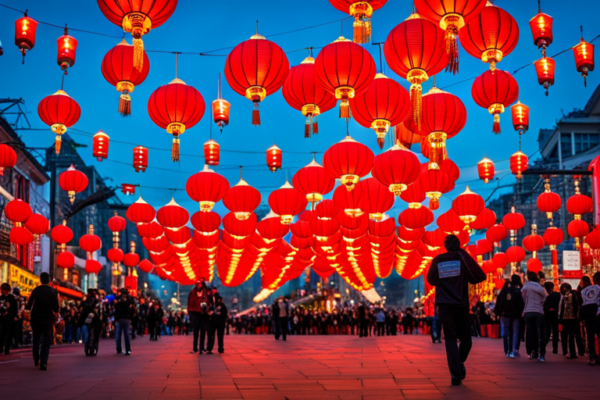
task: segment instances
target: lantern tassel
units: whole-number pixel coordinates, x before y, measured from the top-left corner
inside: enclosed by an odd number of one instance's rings
[[[383,149],[385,142],[385,138],[383,137],[378,137],[377,139],[377,143],[381,151],[382,149],[383,151]]]
[[[351,118],[351,112],[349,104],[349,100],[343,98],[340,102],[340,115],[339,113],[340,118]]]
[[[431,198],[429,204],[429,209],[433,211],[437,210],[439,207],[439,200],[436,198]]]
[[[410,89],[410,93],[412,102],[413,110],[413,118],[416,125],[419,131],[421,126],[421,116],[422,94],[422,87],[420,83],[416,83],[411,85]]]
[[[179,162],[180,160],[180,140],[178,136],[174,136],[173,140],[172,149],[172,161],[175,162]]]
[[[457,37],[458,33],[457,29],[453,26],[449,26],[446,32],[446,51],[449,57],[449,62],[446,68],[446,72],[450,72],[454,74],[458,73],[459,69],[459,58]]]
[[[312,120],[313,121],[312,124],[313,134],[315,135],[319,133],[318,124],[318,116],[314,116]]]
[[[55,152],[58,156],[60,153],[61,149],[62,139],[60,135],[56,135],[55,140]]]
[[[121,116],[126,117],[131,115],[131,98],[128,94],[126,90],[121,94],[119,102],[119,107],[118,111]]]
[[[252,115],[252,123],[254,126],[261,125],[260,115],[259,110],[259,104],[257,101],[255,104],[254,102],[254,107]]]
[[[356,18],[353,24],[353,42],[359,44],[363,44],[370,43],[371,39],[371,23],[369,17],[364,16]]]
[[[501,133],[500,120],[500,115],[495,113],[494,118],[493,131],[495,134],[499,134]]]
[[[133,41],[134,50],[133,61],[133,66],[136,70],[140,71],[143,69],[143,65],[144,45],[143,40],[140,38],[134,38]]]
[[[309,116],[306,117],[305,128],[304,137],[306,138],[310,138],[311,134],[311,117]]]

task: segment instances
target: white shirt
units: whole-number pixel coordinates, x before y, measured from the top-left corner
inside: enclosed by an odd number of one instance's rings
[[[583,301],[583,306],[595,304],[598,304],[599,299],[600,295],[600,286],[596,285],[591,285],[581,290],[581,294]]]

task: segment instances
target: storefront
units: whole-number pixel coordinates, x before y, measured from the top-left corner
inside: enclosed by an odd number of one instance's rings
[[[10,263],[2,260],[0,268],[0,282],[6,282],[10,284],[12,288],[19,287],[22,296],[29,297],[33,289],[39,285],[40,283],[39,277],[32,273]]]

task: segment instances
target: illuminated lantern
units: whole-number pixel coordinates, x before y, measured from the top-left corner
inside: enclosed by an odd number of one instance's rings
[[[98,161],[102,161],[102,160],[107,158],[109,149],[109,141],[110,139],[108,135],[101,131],[100,131],[93,136],[93,155]]]
[[[490,64],[490,70],[494,71],[496,68],[496,63],[500,62],[502,58],[512,52],[516,46],[519,38],[519,29],[516,21],[507,11],[488,2],[486,5],[476,17],[467,22],[463,30],[461,44],[467,53],[476,58]]]
[[[255,213],[251,213],[247,219],[241,220],[236,217],[234,213],[227,213],[223,219],[223,227],[226,232],[239,238],[248,236],[252,234],[255,230],[257,222],[257,217]]]
[[[363,144],[356,141],[351,136],[346,136],[343,140],[331,146],[325,153],[323,157],[323,167],[336,179],[340,179],[340,181],[349,191],[353,189],[360,179],[370,173],[374,162],[374,154],[368,147]]]
[[[137,230],[139,235],[143,238],[156,238],[160,236],[164,233],[164,229],[162,225],[160,225],[157,221],[153,221],[149,223],[141,223],[137,224]]]
[[[400,196],[403,191],[407,189],[408,185],[414,183],[419,177],[421,170],[421,166],[416,154],[405,148],[401,144],[396,144],[388,150],[376,156],[374,162],[372,173],[375,178],[397,196]]]
[[[410,150],[412,144],[420,143],[422,137],[407,127],[406,122],[398,124],[395,128],[395,140],[394,142],[398,141],[404,146]],[[412,113],[407,120],[412,120],[413,118]]]
[[[502,224],[495,224],[486,230],[486,238],[492,242],[498,247],[502,241],[508,236],[508,231],[506,227]]]
[[[69,96],[61,89],[55,93],[44,98],[38,105],[38,115],[43,122],[51,127],[52,132],[56,134],[55,143],[55,148],[56,154],[60,154],[61,142],[61,135],[67,131],[67,128],[72,126],[79,120],[81,113],[81,109],[78,103]]]
[[[144,259],[138,264],[138,268],[143,272],[148,273],[150,273],[154,267],[154,264],[150,261],[146,259]]]
[[[122,262],[124,257],[124,251],[118,248],[111,248],[106,252],[107,259],[113,263],[118,263]]]
[[[220,147],[218,143],[212,139],[204,143],[204,152],[205,164],[213,166],[218,166],[220,159]]]
[[[315,161],[313,157],[313,161],[304,167],[297,171],[293,178],[292,183],[295,188],[306,195],[306,199],[314,206],[314,203],[322,200],[323,196],[333,190],[335,183],[335,181],[329,172]]]
[[[350,102],[351,111],[357,123],[364,127],[373,129],[377,136],[377,142],[380,148],[383,149],[385,136],[391,127],[399,124],[406,120],[410,115],[410,96],[407,90],[403,88],[400,84],[379,72],[365,91],[356,95]]]
[[[151,29],[155,29],[166,22],[174,12],[177,5],[177,0],[138,0],[134,1],[126,0],[98,0],[98,4],[102,12],[109,21],[118,26],[123,28],[124,32],[131,33],[133,38],[134,54],[133,62],[134,68],[141,70],[144,66],[144,45],[142,40],[142,36],[149,33]]]
[[[61,245],[62,249],[66,248],[66,244],[72,240],[74,236],[72,230],[66,226],[66,221],[63,221],[63,224],[53,227],[51,231],[51,237],[53,241]]]
[[[35,235],[45,235],[49,231],[50,227],[49,220],[42,215],[38,213],[34,213],[26,220],[25,226],[29,231]]]
[[[519,134],[524,134],[528,130],[529,126],[529,107],[523,104],[519,100],[516,104],[511,107],[512,120],[515,131],[519,132]]]
[[[79,242],[79,247],[88,253],[88,258],[92,258],[91,253],[100,250],[102,243],[101,238],[94,234],[94,229],[93,225],[89,225],[88,233],[80,237]]]
[[[66,269],[70,269],[74,267],[75,261],[75,257],[71,252],[65,251],[63,251],[57,255],[56,261],[56,265],[61,268]]]
[[[237,45],[227,57],[225,65],[225,75],[229,84],[234,91],[252,101],[254,105],[252,120],[252,125],[260,125],[259,103],[264,100],[266,96],[276,93],[283,84],[289,71],[289,62],[284,51],[276,44],[268,40],[258,32],[249,39]]]
[[[102,267],[102,266],[99,261],[93,260],[86,260],[85,269],[86,273],[91,274],[97,274],[101,271]]]
[[[548,246],[551,246],[551,250],[555,250],[557,246],[562,243],[564,239],[564,235],[562,229],[554,226],[549,226],[544,233],[543,238],[545,242]]]
[[[373,12],[379,9],[386,4],[388,0],[364,0],[360,1],[356,0],[330,0],[330,2],[336,9],[349,14],[354,17],[355,20],[353,24],[354,31],[353,38],[354,43],[363,44],[371,42],[371,17]]]
[[[488,109],[489,113],[494,116],[493,132],[497,134],[501,132],[500,127],[500,114],[504,112],[505,108],[516,101],[518,99],[519,89],[517,82],[511,74],[501,70],[497,69],[494,71],[487,71],[475,79],[471,90],[473,99],[480,107]]]
[[[430,163],[424,168],[420,168],[421,170],[419,179],[427,197],[430,199],[429,205],[429,209],[436,210],[439,208],[439,199],[441,198],[442,194],[446,192],[450,182],[448,175],[440,169],[438,165],[434,163]]]
[[[240,181],[234,186],[229,189],[223,199],[223,205],[229,210],[235,214],[235,217],[241,220],[247,219],[252,212],[260,205],[261,199],[260,191],[249,185],[241,176]]]
[[[268,168],[272,172],[276,172],[277,170],[282,168],[282,151],[275,144],[267,150],[266,155],[266,160]]]
[[[535,66],[539,84],[543,86],[546,91],[545,93],[547,97],[549,93],[548,91],[549,87],[553,85],[555,80],[555,62],[552,58],[548,57],[544,57],[534,63]]]
[[[59,177],[59,184],[62,190],[67,191],[70,202],[74,204],[76,194],[81,192],[87,188],[89,182],[87,176],[83,172],[76,170],[75,166],[72,164],[69,169],[61,173]]]
[[[503,217],[502,224],[510,231],[510,235],[511,243],[516,243],[517,237],[517,231],[521,229],[525,226],[525,219],[522,214],[515,211],[515,206],[511,207],[511,212],[507,214]]]
[[[336,106],[337,101],[334,95],[324,89],[316,82],[314,74],[314,59],[310,55],[299,65],[291,68],[286,79],[282,89],[282,93],[287,103],[296,110],[300,110],[306,118],[305,129],[305,138],[311,137],[311,132],[318,135],[318,116]]]
[[[23,18],[18,19],[15,23],[15,43],[21,52],[23,56],[23,65],[25,58],[26,52],[31,50],[35,45],[35,39],[38,22],[28,16],[26,11]]]
[[[176,229],[184,227],[187,223],[189,219],[189,214],[187,210],[179,205],[175,201],[173,197],[172,200],[167,204],[159,209],[156,215],[158,222],[165,227],[168,228]]]
[[[525,259],[526,255],[526,254],[523,248],[519,246],[511,246],[506,250],[506,254],[508,262],[513,263],[519,263]]]
[[[477,164],[478,168],[479,179],[483,180],[487,184],[490,180],[494,178],[495,172],[494,164],[491,160],[485,157]]]
[[[346,187],[340,186],[335,190],[332,198],[337,205],[343,210],[345,214],[351,217],[358,217],[363,215],[365,213],[362,209],[362,199],[365,194],[360,186],[351,191],[346,190]]]
[[[421,206],[422,207],[409,208],[401,212],[398,218],[398,223],[406,228],[415,230],[416,229],[424,228],[433,222],[434,216],[432,212],[428,208]]]
[[[477,216],[476,220],[471,223],[470,227],[475,230],[486,230],[493,226],[496,222],[497,218],[495,212],[485,207]]]
[[[459,216],[462,221],[465,222],[466,228],[469,229],[469,224],[476,220],[478,215],[482,212],[485,207],[485,202],[481,196],[471,191],[467,184],[466,190],[454,199],[452,203],[452,208]]]
[[[438,217],[437,222],[438,227],[444,231],[445,233],[459,236],[463,231],[466,232],[465,228],[465,224],[458,215],[453,209],[449,209],[448,211]]]
[[[221,218],[218,213],[212,212],[197,212],[192,215],[191,222],[194,228],[198,231],[204,233],[213,233],[218,230],[221,223]]]
[[[121,190],[124,195],[131,195],[135,194],[135,186],[136,185],[123,183],[122,185],[121,183]]]
[[[144,173],[148,165],[148,149],[140,145],[133,149],[133,166],[136,173],[140,171]]]
[[[280,223],[280,218],[272,212],[270,212],[257,224],[256,229],[257,231],[263,239],[270,240],[281,238],[285,236],[289,231],[289,225],[285,225]]]
[[[221,89],[221,75],[219,74],[218,94],[218,98],[212,102],[212,107],[213,119],[215,123],[219,126],[221,133],[223,128],[228,125],[231,105],[228,101],[222,98]]]
[[[448,59],[443,31],[433,23],[417,14],[413,14],[407,19],[398,25],[389,33],[384,46],[384,54],[389,67],[397,74],[411,83],[410,92],[413,111],[413,118],[416,128],[415,133],[417,133],[421,126],[422,111],[421,107],[422,101],[422,83],[443,70],[448,64]]]
[[[101,66],[102,73],[105,79],[121,93],[119,100],[119,106],[118,111],[123,116],[129,116],[131,113],[131,94],[135,88],[144,82],[148,75],[150,67],[148,56],[142,51],[144,63],[141,69],[134,68],[134,47],[130,45],[123,39],[119,44],[111,49],[104,57]]]
[[[186,191],[189,197],[200,204],[200,211],[207,212],[211,211],[215,203],[223,199],[229,189],[229,183],[224,177],[210,169],[206,164],[203,170],[193,175],[187,180],[186,187]]]
[[[393,207],[395,198],[393,194],[389,191],[387,187],[383,185],[375,178],[367,178],[367,179],[360,181],[358,185],[359,185],[364,194],[362,197],[362,210],[368,215],[371,220],[382,221],[385,213]]]
[[[576,239],[576,247],[579,248],[580,238],[586,237],[589,233],[589,227],[588,223],[579,219],[576,219],[568,223],[568,235]]]
[[[349,104],[349,100],[367,89],[374,78],[376,73],[376,68],[375,63],[369,52],[362,47],[341,36],[338,39],[324,47],[319,53],[315,61],[315,79],[320,86],[327,91],[335,95],[336,99],[340,100],[340,118],[351,118],[351,112]],[[356,68],[357,64],[362,67]]]
[[[493,260],[487,260],[482,263],[482,269],[484,272],[484,273],[488,274],[496,272],[497,269],[495,264],[494,264]]]
[[[129,206],[126,212],[126,217],[132,222],[136,224],[143,223],[149,223],[153,221],[155,217],[156,213],[155,209],[147,203],[140,197],[138,200]]]
[[[75,58],[78,41],[73,37],[68,34],[68,28],[65,27],[64,31],[64,35],[57,39],[58,53],[57,58],[57,62],[66,75],[67,73],[67,69],[73,66],[75,62]]]
[[[440,162],[439,165],[440,169],[447,174],[450,181],[455,182],[460,178],[460,170],[456,164],[450,159],[446,158]],[[423,165],[422,168],[424,167]]]
[[[424,17],[439,24],[440,28],[446,32],[446,50],[450,60],[447,70],[453,73],[458,73],[459,56],[458,58],[458,39],[459,31],[467,23],[478,15],[486,6],[487,0],[415,0],[414,3],[419,13]]]
[[[581,215],[589,213],[593,211],[593,201],[591,197],[585,195],[579,194],[579,186],[577,183],[576,190],[576,194],[570,197],[567,202],[566,206],[569,213],[574,214],[575,219],[581,219]]]
[[[587,86],[587,80],[588,72],[593,71],[595,66],[594,59],[594,47],[591,43],[585,42],[582,35],[581,41],[579,44],[573,47],[577,71],[581,73],[581,75],[584,79],[584,86]]]
[[[541,271],[543,267],[542,263],[539,259],[535,258],[532,258],[527,261],[527,268],[528,272],[532,272],[537,273]]]
[[[528,169],[528,157],[523,153],[519,150],[510,157],[510,167],[511,171],[516,177],[518,179],[522,178],[522,173]]]
[[[18,226],[14,226],[10,231],[9,238],[10,242],[16,245],[22,246],[26,246],[32,243],[34,239],[33,235],[27,228]]]
[[[176,78],[168,84],[160,87],[153,92],[148,101],[148,113],[153,122],[173,136],[172,157],[172,161],[179,162],[180,144],[179,136],[183,134],[185,130],[190,128],[197,124],[203,117],[205,110],[205,102],[200,92],[196,89],[186,84],[181,80]]]
[[[534,43],[538,48],[542,48],[544,57],[546,53],[546,47],[550,45],[553,41],[553,34],[552,30],[553,22],[553,18],[550,16],[542,12],[540,7],[537,15],[532,18],[529,23],[532,33]]]
[[[17,155],[14,149],[8,145],[4,144],[0,144],[0,176],[4,176],[4,168],[12,168],[16,165],[17,159]]]
[[[553,213],[558,211],[561,207],[562,203],[561,197],[556,193],[551,192],[550,183],[550,178],[545,176],[545,191],[538,196],[537,201],[537,206],[540,211],[546,213],[548,219],[551,220],[553,219]]]
[[[532,233],[524,238],[522,242],[523,247],[528,251],[533,253],[532,257],[536,259],[536,253],[544,248],[545,244],[543,237],[537,234],[537,228],[534,223],[532,226]]]
[[[281,223],[287,225],[291,224],[294,216],[299,214],[305,210],[308,202],[304,194],[292,186],[287,182],[280,188],[272,192],[269,196],[268,202],[270,207],[276,214],[280,215]]]
[[[6,218],[15,223],[16,223],[16,226],[20,226],[28,220],[32,215],[32,210],[29,204],[21,199],[15,198],[15,199],[7,203],[5,207],[4,211]]]
[[[505,253],[501,252],[497,252],[493,257],[493,261],[496,268],[497,269],[504,269],[508,263],[508,259]]]

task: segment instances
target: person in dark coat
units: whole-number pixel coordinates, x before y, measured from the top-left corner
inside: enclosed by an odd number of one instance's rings
[[[18,303],[15,297],[11,292],[11,286],[7,283],[3,283],[0,288],[0,352],[8,355],[12,344],[13,332],[18,316]]]
[[[558,354],[559,334],[559,327],[558,313],[560,300],[561,296],[559,292],[554,291],[554,282],[546,281],[544,287],[548,295],[544,303],[544,313],[546,332],[546,341],[548,342],[552,336],[552,354]]]
[[[162,307],[158,301],[154,301],[151,305],[148,311],[148,315],[147,320],[149,333],[150,337],[150,341],[157,341],[161,323],[162,323],[163,313]]]
[[[290,314],[290,309],[289,304],[286,299],[281,295],[274,303],[272,308],[274,325],[275,331],[275,339],[279,340],[280,335],[284,342],[286,340],[288,329],[288,321]]]
[[[446,350],[452,385],[458,386],[466,376],[466,369],[464,364],[468,357],[472,344],[470,325],[468,284],[475,284],[485,281],[486,275],[474,259],[461,247],[459,239],[454,235],[448,235],[445,239],[445,246],[447,253],[438,255],[433,259],[427,277],[429,283],[436,287],[435,304],[439,309],[440,319],[444,332]],[[457,340],[461,342],[457,347]]]
[[[207,327],[207,309],[209,306],[209,290],[206,286],[204,279],[201,278],[190,292],[188,298],[188,310],[193,332],[193,344],[192,353],[196,353],[206,351],[205,342]],[[198,346],[198,341],[200,338],[200,346]]]
[[[521,291],[521,277],[516,274],[512,275],[510,283],[506,283],[502,289],[497,299],[495,309],[495,314],[501,317],[501,322],[504,328],[504,348],[507,357],[514,358],[519,356],[520,338],[520,322],[524,307],[524,302]]]
[[[114,318],[116,326],[116,351],[118,354],[122,354],[121,339],[121,335],[123,335],[125,340],[125,355],[128,356],[131,354],[131,349],[129,331],[134,314],[136,310],[136,305],[134,300],[129,295],[127,288],[121,288],[121,294],[115,303],[115,311]]]
[[[224,337],[228,316],[228,311],[222,297],[218,295],[215,296],[216,301],[215,310],[215,319],[217,339],[218,347],[218,351],[220,354],[224,353]]]
[[[26,306],[26,310],[30,310],[30,322],[33,332],[33,345],[32,349],[35,367],[39,366],[41,370],[46,371],[49,355],[50,346],[53,339],[53,327],[55,315],[59,310],[59,306],[58,297],[55,289],[50,286],[50,278],[49,274],[44,272],[40,274],[40,279],[41,285],[37,287],[33,290]]]

